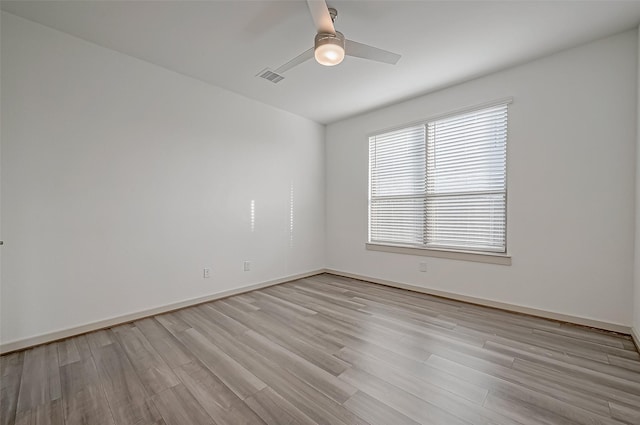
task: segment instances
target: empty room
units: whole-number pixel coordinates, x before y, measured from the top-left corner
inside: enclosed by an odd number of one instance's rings
[[[493,425],[640,424],[640,1],[216,0],[0,0],[0,425]]]

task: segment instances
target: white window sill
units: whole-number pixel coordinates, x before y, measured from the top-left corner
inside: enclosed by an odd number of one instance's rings
[[[385,244],[369,243],[365,244],[367,250],[404,254],[425,256],[465,261],[469,261],[511,266],[511,256],[500,253],[492,253],[488,252],[484,253],[465,251],[443,250],[411,247]]]

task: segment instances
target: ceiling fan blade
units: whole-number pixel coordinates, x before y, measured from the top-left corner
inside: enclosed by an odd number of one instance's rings
[[[346,55],[395,65],[401,57],[401,55],[371,46],[360,43],[350,40],[345,40],[345,53]]]
[[[335,28],[325,1],[323,0],[306,0],[315,26],[318,33],[328,33],[335,34]]]
[[[281,74],[302,63],[314,57],[314,48],[312,47],[281,66],[274,71],[278,74]]]

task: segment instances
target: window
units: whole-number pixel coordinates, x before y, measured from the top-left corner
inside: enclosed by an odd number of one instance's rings
[[[369,243],[374,244],[388,244],[428,249],[506,253],[506,172],[507,102],[454,115],[405,128],[369,137],[370,190],[369,203]]]

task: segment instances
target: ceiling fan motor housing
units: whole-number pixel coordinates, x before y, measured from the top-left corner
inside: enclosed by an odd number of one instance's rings
[[[320,33],[316,34],[315,39],[315,47],[316,49],[323,45],[327,44],[338,45],[344,49],[345,45],[345,39],[344,35],[340,32],[336,30],[336,34],[326,33]]]
[[[345,52],[345,36],[340,32],[336,31],[336,34],[326,33],[318,33],[315,37],[315,57],[318,62],[324,65],[329,66],[337,65],[343,60]]]

